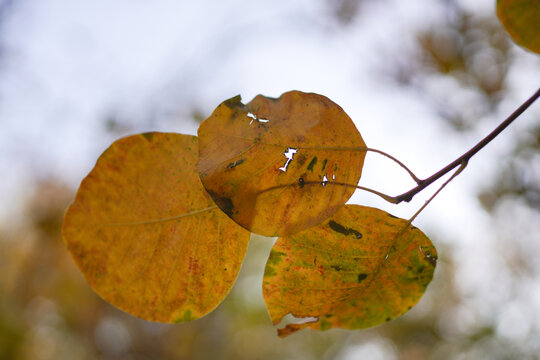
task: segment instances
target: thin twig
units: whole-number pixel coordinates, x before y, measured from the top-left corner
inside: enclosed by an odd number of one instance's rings
[[[389,246],[388,251],[385,256],[385,259],[388,259],[392,250],[395,249],[395,244],[399,237],[403,235],[407,231],[411,225],[413,220],[420,214],[439,193],[457,176],[464,170],[468,163],[465,160],[458,169],[453,173],[451,177],[446,180],[439,188],[420,208],[406,223],[404,227],[397,233],[391,245]]]
[[[463,163],[468,161],[478,152],[494,139],[540,97],[540,87],[534,94],[517,109],[496,128],[488,135],[467,152],[428,178],[420,181],[420,183],[414,188],[398,196],[394,197],[395,201],[390,201],[397,204],[398,204],[404,201],[407,202],[411,201],[414,196],[446,174]]]
[[[442,190],[447,185],[458,175],[464,170],[468,163],[467,161],[463,161],[460,166],[448,180],[443,183],[440,187],[424,204],[408,221],[408,224],[411,224],[412,222],[428,205]]]
[[[396,163],[400,166],[405,170],[406,170],[413,180],[418,184],[419,184],[423,181],[415,175],[407,166],[396,158],[380,150],[371,148],[366,148],[366,150],[380,154],[388,158]]]

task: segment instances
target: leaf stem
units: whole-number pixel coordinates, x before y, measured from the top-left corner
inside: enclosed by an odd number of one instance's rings
[[[446,174],[462,164],[467,162],[477,153],[495,138],[508,126],[517,118],[540,97],[540,87],[535,93],[518,108],[496,128],[467,152],[428,178],[420,181],[416,187],[398,196],[392,198],[392,203],[398,204],[404,201],[407,202],[411,201],[414,196]]]
[[[409,228],[412,224],[412,222],[429,204],[450,182],[464,170],[468,163],[467,161],[463,161],[458,169],[453,173],[451,177],[446,180],[439,188],[420,208],[411,218],[407,220],[405,226],[397,233],[388,249],[388,251],[384,258],[388,259],[392,251],[395,250],[395,244],[399,237],[403,235]]]
[[[446,180],[440,187],[424,204],[408,221],[408,224],[411,224],[412,222],[428,205],[443,189],[449,183],[464,170],[468,163],[465,159],[460,165],[460,167],[453,173],[451,177]]]
[[[380,197],[386,201],[388,202],[395,203],[395,197],[390,196],[376,190],[369,188],[357,185],[353,185],[345,183],[333,181],[328,180],[330,181],[325,182],[317,181],[310,181],[303,183],[306,184],[318,184],[326,186],[329,185],[334,185],[347,187],[351,187],[368,192],[372,193]]]
[[[413,180],[418,184],[419,184],[423,181],[415,175],[407,166],[396,158],[389,154],[377,149],[371,148],[366,148],[366,151],[369,151],[377,153],[382,155],[388,158],[396,163],[400,166],[405,170],[406,170]]]

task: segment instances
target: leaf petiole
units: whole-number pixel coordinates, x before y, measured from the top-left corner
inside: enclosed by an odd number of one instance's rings
[[[366,148],[366,151],[369,151],[377,153],[382,155],[388,158],[396,163],[400,166],[405,170],[406,170],[413,180],[418,184],[419,184],[423,181],[415,175],[407,166],[396,158],[391,155],[384,152],[383,151],[371,148]]]
[[[420,208],[408,221],[408,225],[410,225],[415,218],[425,209],[428,205],[442,190],[447,185],[457,176],[464,170],[468,163],[468,161],[464,160],[461,164],[459,168],[453,173],[451,177],[444,182],[439,188]]]

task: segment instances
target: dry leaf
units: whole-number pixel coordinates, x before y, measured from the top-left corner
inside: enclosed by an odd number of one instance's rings
[[[292,91],[276,99],[260,95],[244,106],[239,96],[221,103],[211,116],[200,125],[199,133],[200,158],[198,167],[203,184],[218,206],[239,224],[253,232],[268,236],[280,236],[289,235],[317,224],[335,213],[351,197],[355,187],[336,185],[336,182],[356,185],[359,181],[366,151],[365,144],[354,124],[341,107],[322,95]]]
[[[230,291],[240,268],[246,249],[250,234],[232,221],[217,208],[202,186],[197,173],[198,145],[196,137],[170,133],[147,133],[119,139],[102,154],[94,168],[81,184],[74,202],[67,211],[63,226],[63,237],[75,261],[93,289],[108,302],[129,313],[147,320],[165,322],[181,322],[199,318],[214,309]]]
[[[436,250],[430,240],[418,229],[409,225],[407,221],[393,216],[379,209],[354,205],[345,205],[331,218],[317,226],[285,238],[279,238],[273,248],[266,265],[263,286],[263,294],[273,323],[278,324],[288,313],[298,318],[312,318],[301,324],[290,324],[277,331],[282,337],[306,327],[319,330],[325,330],[336,327],[350,329],[366,328],[380,324],[403,314],[418,302],[433,277],[437,256]]]

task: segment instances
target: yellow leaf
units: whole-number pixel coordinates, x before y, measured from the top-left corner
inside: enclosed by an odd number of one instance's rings
[[[198,145],[196,137],[170,133],[146,133],[123,138],[115,142],[103,153],[90,173],[82,182],[74,201],[66,213],[63,226],[64,240],[75,261],[93,289],[108,302],[129,313],[147,320],[165,322],[179,322],[197,319],[211,311],[222,301],[233,285],[245,253],[250,234],[232,221],[219,210],[204,190],[196,171]]]
[[[263,286],[263,294],[273,323],[278,324],[286,314],[291,314],[296,317],[313,319],[301,324],[290,324],[277,332],[282,337],[306,327],[321,330],[337,327],[349,329],[356,329],[374,326],[402,315],[418,302],[432,278],[436,264],[437,254],[432,242],[418,229],[408,224],[406,220],[400,219],[378,209],[354,205],[345,205],[333,217],[317,226],[285,238],[279,238],[273,248],[266,265]]]
[[[199,126],[199,136],[200,158],[198,167],[203,184],[218,206],[239,224],[253,232],[268,236],[285,236],[310,227],[319,223],[333,214],[348,200],[354,191],[354,187],[337,185],[336,182],[354,185],[359,181],[365,156],[365,144],[354,124],[341,107],[322,95],[292,91],[276,99],[260,95],[244,106],[239,96],[228,100],[219,105],[211,116]]]
[[[506,30],[517,44],[540,55],[540,0],[497,0],[497,13],[500,20]]]

